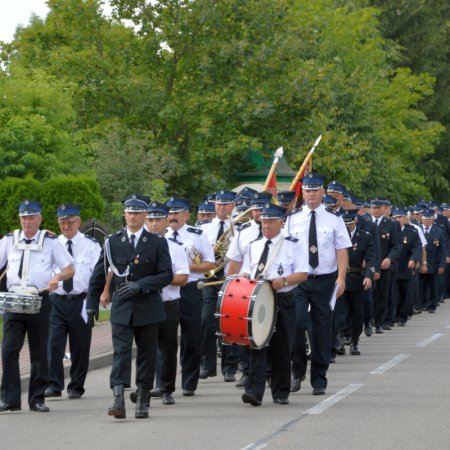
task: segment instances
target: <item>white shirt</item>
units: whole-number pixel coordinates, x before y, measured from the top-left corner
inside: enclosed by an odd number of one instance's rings
[[[307,274],[309,267],[308,260],[308,256],[305,252],[305,250],[298,240],[290,237],[284,239],[278,252],[273,262],[270,266],[267,273],[267,279],[273,279],[282,277],[286,277],[294,273],[302,272]],[[241,269],[241,273],[246,273],[250,274],[251,278],[255,277],[261,255],[268,239],[263,237],[250,243]],[[268,261],[270,262],[271,256],[278,242],[282,236],[282,232],[270,240],[273,243],[269,246]],[[296,285],[280,288],[277,292],[288,292],[295,288]]]
[[[202,256],[202,261],[214,263],[215,259],[213,249],[205,233],[199,229],[186,224],[178,230],[178,235],[176,240],[182,243],[187,253],[189,264],[192,264],[192,257],[190,249],[195,248]],[[191,271],[189,277],[188,282],[197,281],[203,277],[203,273]],[[173,238],[174,231],[169,226],[169,228],[165,236],[168,238]]]
[[[72,257],[56,237],[50,237],[46,236],[43,242],[42,250],[38,251],[30,251],[30,259],[27,285],[42,289],[46,288],[53,273],[54,266],[62,270],[75,262]],[[13,235],[9,234],[0,240],[0,268],[8,262],[7,273],[6,271],[8,289],[12,286],[21,285],[21,280],[18,274],[22,257],[23,251],[13,248]],[[33,238],[32,244],[37,244],[41,231],[40,229]],[[25,236],[21,230],[19,236],[19,243],[24,242]]]
[[[342,217],[328,211],[324,205],[321,205],[315,209],[316,215],[316,224],[319,260],[319,265],[315,269],[309,267],[309,274],[328,274],[337,271],[337,261],[336,250],[341,249],[348,248],[352,246],[351,240]],[[288,217],[283,232],[288,235],[298,238],[302,246],[305,248],[307,255],[309,255],[309,230],[311,217],[310,215],[311,211],[305,204],[302,209]]]
[[[239,262],[242,262],[247,251],[250,243],[258,238],[260,231],[260,225],[253,220],[251,220],[237,229],[236,233],[232,239],[228,250],[226,255],[228,259]]]
[[[427,243],[424,233],[421,227],[420,226],[413,223],[410,223],[417,231],[419,235],[420,240],[422,245],[422,247],[426,247]]]
[[[199,223],[198,228],[204,231],[208,238],[211,245],[214,245],[217,239],[218,231],[219,233],[221,219],[217,217],[210,220]],[[223,220],[224,224],[224,232],[230,227],[231,223],[230,219],[225,219],[227,220]]]
[[[166,238],[168,243],[169,252],[171,257],[172,263],[172,269],[174,275],[179,274],[189,275],[190,272],[188,258],[183,244],[175,242],[171,239]],[[180,298],[180,286],[170,284],[163,288],[161,296],[163,301],[170,301],[175,300]]]
[[[78,231],[76,235],[71,239],[72,243],[72,250],[74,261],[75,274],[73,278],[73,289],[70,293],[71,295],[75,295],[83,293],[87,293],[90,279],[94,268],[100,256],[101,248],[98,242],[82,233]],[[64,295],[68,294],[62,287],[62,282],[60,282],[58,288],[54,292],[59,295]],[[67,243],[68,239],[62,235],[57,238],[66,249],[68,248]],[[55,268],[55,273],[60,273],[59,269]]]

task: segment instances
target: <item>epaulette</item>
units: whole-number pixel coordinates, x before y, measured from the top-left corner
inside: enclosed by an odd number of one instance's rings
[[[361,228],[360,228],[359,232],[361,232],[369,236],[371,236],[371,233],[368,231]]]
[[[45,236],[46,237],[47,237],[51,239],[57,239],[57,235],[55,233],[48,230],[47,229]]]
[[[290,211],[287,214],[286,212],[286,217],[290,216],[302,211],[302,206],[297,207],[299,208],[295,208]]]
[[[249,227],[250,225],[251,227],[251,222],[246,222],[238,226],[237,231],[239,231],[239,232]]]
[[[299,241],[299,239],[291,236],[287,236],[289,237],[285,237],[285,240],[292,242],[294,242],[294,243]]]
[[[199,221],[198,220],[197,225],[202,225],[207,224],[212,222],[212,219],[206,219],[208,220]]]
[[[93,237],[89,235],[85,234],[84,236],[88,239],[98,244],[99,244],[99,241]]]
[[[196,235],[201,235],[203,232],[204,231],[197,228],[189,227],[187,229],[188,232],[198,234]],[[204,223],[208,222],[206,221],[202,222]],[[210,218],[209,223],[211,220]]]
[[[182,243],[178,241],[172,237],[168,238],[169,241],[170,239],[170,241],[175,243],[181,246],[183,246],[183,243]]]
[[[13,236],[13,232],[9,232],[11,233],[8,233],[4,236]]]
[[[259,240],[263,238],[263,236],[260,236],[258,237],[252,241],[251,240],[250,244]]]
[[[326,209],[326,211],[335,215],[338,216],[338,213],[337,212],[333,210],[328,207],[324,208]]]
[[[417,233],[418,232],[417,230],[413,225],[409,224],[406,224],[404,225],[405,227],[406,228]]]

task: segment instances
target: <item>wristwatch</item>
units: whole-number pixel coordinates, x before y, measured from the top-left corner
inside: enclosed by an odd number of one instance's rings
[[[287,287],[289,284],[287,278],[283,277],[284,283],[284,287]]]

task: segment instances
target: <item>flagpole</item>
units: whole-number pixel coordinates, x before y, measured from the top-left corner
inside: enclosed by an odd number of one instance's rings
[[[320,135],[316,140],[312,147],[305,158],[296,175],[293,180],[289,189],[291,191],[295,190],[296,186],[302,176],[307,165],[310,161],[314,152],[320,141],[322,137],[322,135]]]
[[[283,147],[279,147],[275,152],[275,154],[273,162],[268,175],[265,182],[264,186],[263,191],[267,190],[271,180],[276,168],[277,162],[278,164],[279,159],[281,159],[283,155]]]

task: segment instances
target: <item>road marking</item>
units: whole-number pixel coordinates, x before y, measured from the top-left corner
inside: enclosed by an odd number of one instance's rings
[[[388,370],[401,362],[410,356],[409,354],[400,354],[383,364],[377,368],[370,372],[370,374],[382,374],[386,372]]]
[[[365,385],[361,384],[351,384],[339,391],[335,394],[305,412],[305,414],[313,415],[314,414],[316,415],[321,413],[330,407],[346,397],[360,388]]]
[[[449,325],[445,328],[450,329],[450,325]]]
[[[254,446],[257,444],[253,443],[250,443],[250,444],[242,448],[241,450],[259,450],[264,448],[267,447],[268,444],[264,443],[257,446]]]
[[[437,333],[433,335],[416,344],[416,347],[420,348],[424,348],[425,347],[434,341],[438,339],[444,335],[441,333]]]

